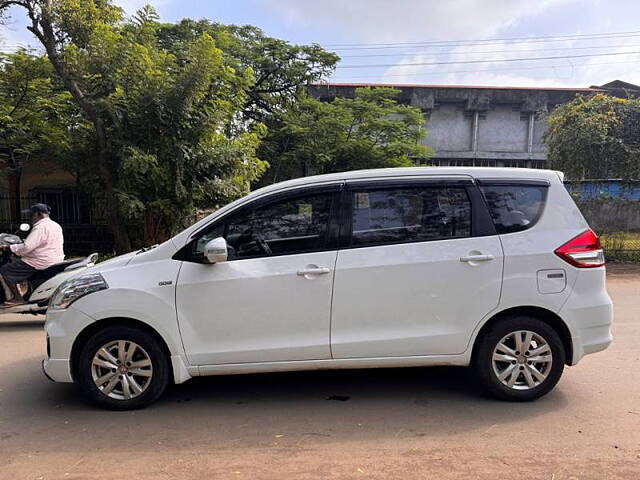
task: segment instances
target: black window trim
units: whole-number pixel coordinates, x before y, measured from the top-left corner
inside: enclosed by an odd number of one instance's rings
[[[399,188],[407,188],[418,187],[423,185],[438,186],[468,186],[474,184],[474,179],[470,177],[416,177],[404,178],[392,177],[388,179],[383,178],[369,179],[359,179],[347,180],[345,184],[345,189],[348,190],[359,189],[357,190],[368,189]]]
[[[477,183],[481,186],[531,186],[550,187],[550,181],[545,179],[532,179],[510,178],[483,178],[477,179]]]
[[[351,249],[430,242],[448,240],[463,239],[486,236],[497,235],[494,224],[484,199],[473,178],[422,178],[400,179],[395,178],[391,179],[372,179],[347,181],[341,195],[339,249]],[[351,193],[355,190],[376,190],[400,188],[418,188],[422,186],[435,188],[440,187],[464,187],[471,206],[471,236],[450,236],[433,238],[426,240],[410,240],[399,242],[385,242],[363,245],[351,245],[352,229],[353,196]]]
[[[172,259],[197,263],[201,263],[192,254],[193,245],[202,236],[228,221],[230,217],[244,212],[276,203],[282,200],[293,199],[309,195],[313,195],[326,193],[331,194],[326,246],[322,248],[291,253],[285,253],[269,255],[258,255],[229,260],[227,261],[239,261],[258,258],[266,258],[338,250],[338,242],[339,222],[338,217],[340,209],[340,195],[344,187],[344,181],[334,183],[302,186],[278,191],[264,195],[229,211],[204,226],[191,235],[188,242],[173,255]]]

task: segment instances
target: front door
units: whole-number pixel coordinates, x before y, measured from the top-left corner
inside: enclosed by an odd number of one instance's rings
[[[452,184],[432,184],[395,187],[382,184],[365,186],[351,185],[347,193],[351,205],[350,224],[346,235],[348,247],[338,253],[335,273],[331,341],[334,358],[354,358],[456,354],[465,351],[474,328],[480,320],[498,304],[502,277],[502,251],[498,235],[477,235],[470,192],[475,186],[456,185]]]
[[[185,247],[189,253],[180,270],[176,294],[177,311],[184,346],[190,363],[196,365],[330,359],[329,337],[332,282],[337,251],[332,244],[332,210],[336,193],[325,190],[294,194],[247,207],[215,223]],[[224,236],[229,247],[229,261],[211,265],[203,263],[203,249],[208,240]]]

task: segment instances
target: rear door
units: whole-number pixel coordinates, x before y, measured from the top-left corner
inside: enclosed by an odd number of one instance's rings
[[[354,358],[454,354],[466,350],[473,329],[482,317],[498,305],[501,287],[503,262],[501,245],[479,191],[471,178],[404,181],[390,180],[349,183],[344,193],[344,208],[342,240],[344,248],[339,251],[336,264],[332,310],[331,342],[333,358]]]

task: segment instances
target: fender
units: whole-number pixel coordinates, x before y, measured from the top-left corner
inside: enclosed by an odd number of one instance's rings
[[[118,288],[97,292],[74,302],[73,307],[96,321],[111,319],[131,319],[139,321],[147,325],[159,334],[165,342],[171,355],[184,355],[184,349],[180,340],[180,335],[177,323],[175,303],[160,296],[147,292]],[[168,296],[173,300],[174,294]],[[128,308],[122,308],[124,304]]]

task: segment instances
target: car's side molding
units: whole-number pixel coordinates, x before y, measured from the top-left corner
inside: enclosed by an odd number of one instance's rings
[[[379,368],[417,367],[434,366],[468,366],[470,361],[470,353],[465,353],[456,355],[443,355],[421,356],[361,358],[313,360],[275,362],[243,363],[198,366],[199,375],[203,376],[220,375],[243,374],[312,370]]]

